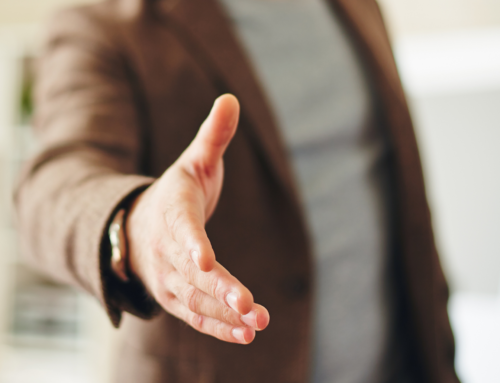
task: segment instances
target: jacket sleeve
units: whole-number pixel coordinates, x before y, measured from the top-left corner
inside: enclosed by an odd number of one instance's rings
[[[126,59],[119,51],[119,44],[113,41],[113,29],[106,26],[83,8],[61,12],[55,16],[49,30],[46,46],[40,58],[35,96],[35,130],[41,150],[25,167],[21,175],[15,196],[18,226],[25,260],[37,269],[58,281],[81,288],[96,297],[105,308],[113,324],[118,327],[122,311],[126,310],[144,318],[152,316],[159,308],[139,286],[121,284],[109,270],[110,255],[107,230],[111,217],[120,206],[155,180],[138,174],[145,126],[141,123],[141,115]]]

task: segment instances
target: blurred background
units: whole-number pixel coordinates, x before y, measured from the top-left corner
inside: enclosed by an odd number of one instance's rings
[[[386,17],[401,75],[410,101],[422,154],[438,244],[452,293],[449,309],[457,343],[457,370],[464,383],[500,383],[500,0],[379,0]],[[16,237],[12,219],[11,190],[19,167],[36,148],[30,126],[33,67],[42,40],[44,20],[57,8],[83,2],[72,0],[0,0],[0,383],[49,382],[53,383],[108,382],[113,355],[113,331],[103,313],[94,301],[69,288],[55,284],[27,269],[18,261]]]

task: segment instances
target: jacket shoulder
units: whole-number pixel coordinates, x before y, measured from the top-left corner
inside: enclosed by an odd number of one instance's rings
[[[126,26],[136,22],[145,18],[149,10],[152,6],[153,0],[107,0],[97,3],[75,6],[60,9],[52,15],[49,19],[45,29],[45,40],[50,44],[58,41],[56,39],[72,37],[83,37],[88,40],[103,44],[113,41],[122,33]]]

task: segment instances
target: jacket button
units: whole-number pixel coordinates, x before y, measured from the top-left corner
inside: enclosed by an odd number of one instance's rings
[[[287,284],[287,295],[290,295],[291,298],[298,299],[302,298],[307,295],[310,289],[310,282],[304,277],[300,276],[291,278]]]

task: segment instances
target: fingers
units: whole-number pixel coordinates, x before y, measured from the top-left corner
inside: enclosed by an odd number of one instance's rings
[[[185,281],[183,277],[177,272],[172,272],[166,278],[165,283],[165,287],[167,291],[175,295],[180,302],[192,312],[207,317],[213,318],[225,323],[236,326],[249,326],[259,331],[265,329],[269,322],[269,315],[266,309],[260,305],[254,304],[250,312],[245,315],[241,315],[232,309]]]
[[[197,314],[191,311],[176,298],[176,297],[171,296],[166,303],[166,308],[168,312],[187,323],[197,331],[210,335],[227,342],[245,344],[252,342],[255,337],[255,329],[248,327],[239,327],[228,324],[216,319]]]
[[[247,314],[252,310],[254,302],[253,297],[249,290],[240,282],[218,263],[216,262],[214,267],[208,272],[201,271],[194,263],[182,250],[177,244],[170,243],[164,253],[171,264],[179,273],[183,277],[185,281],[239,313],[243,315]]]
[[[233,95],[226,94],[217,98],[209,115],[200,128],[198,133],[193,141],[182,156],[195,166],[197,172],[201,172],[206,175],[210,176],[215,170],[236,130],[238,122],[240,109],[238,101]]]
[[[192,285],[186,282],[182,276],[179,273],[175,272],[168,275],[165,282],[165,289],[175,295],[179,301],[191,311],[195,313],[223,321],[223,322],[237,326],[242,326],[246,325],[240,319],[241,315],[238,313]]]
[[[167,234],[163,239],[160,251],[185,279],[189,283],[221,302],[227,305],[239,313],[245,315],[251,311],[253,303],[253,297],[249,290],[216,261],[214,253],[203,226],[191,202],[185,202],[190,198],[182,197],[183,202],[174,203],[172,210],[165,213],[165,221],[167,225]]]
[[[241,316],[242,322],[249,326],[254,328],[258,331],[264,330],[269,324],[270,320],[270,316],[268,311],[263,305],[254,304],[253,308],[248,314]]]

